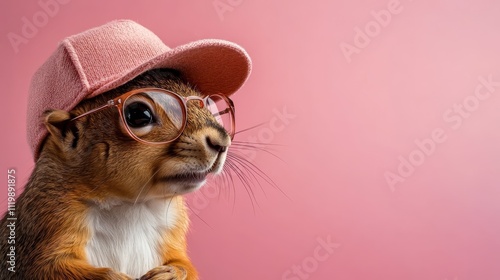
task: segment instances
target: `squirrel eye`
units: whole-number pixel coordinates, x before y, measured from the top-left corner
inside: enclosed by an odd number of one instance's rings
[[[124,111],[125,115],[125,119],[128,126],[134,128],[138,128],[146,126],[151,124],[155,122],[154,118],[153,113],[149,106],[141,102],[134,102],[128,105],[127,105]]]

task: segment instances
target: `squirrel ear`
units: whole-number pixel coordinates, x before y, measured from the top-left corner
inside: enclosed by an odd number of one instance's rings
[[[65,137],[68,129],[68,125],[67,121],[71,119],[71,117],[69,113],[65,111],[59,110],[51,110],[44,113],[44,123],[47,129],[51,135],[58,139],[62,141]]]

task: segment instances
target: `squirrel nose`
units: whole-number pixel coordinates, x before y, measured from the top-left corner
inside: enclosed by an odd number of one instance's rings
[[[221,153],[226,151],[229,145],[228,141],[224,141],[224,140],[217,137],[210,136],[206,136],[206,142],[208,147],[212,150],[218,153]]]

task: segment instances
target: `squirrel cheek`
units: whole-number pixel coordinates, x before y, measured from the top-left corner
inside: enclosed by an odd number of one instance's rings
[[[105,162],[108,160],[110,153],[110,145],[107,143],[101,142],[103,143],[98,143],[95,145],[94,146],[94,155],[98,158],[104,162]]]

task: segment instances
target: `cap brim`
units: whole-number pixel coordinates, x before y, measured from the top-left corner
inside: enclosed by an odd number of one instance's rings
[[[119,77],[95,89],[91,89],[91,93],[88,98],[95,96],[124,84],[141,74],[149,70],[159,68],[171,68],[180,71],[187,81],[191,83],[204,95],[219,93],[229,96],[236,92],[246,81],[251,71],[251,61],[249,56],[245,50],[238,45],[228,41],[213,39],[205,39],[179,46],[159,55],[126,73],[122,73]]]

